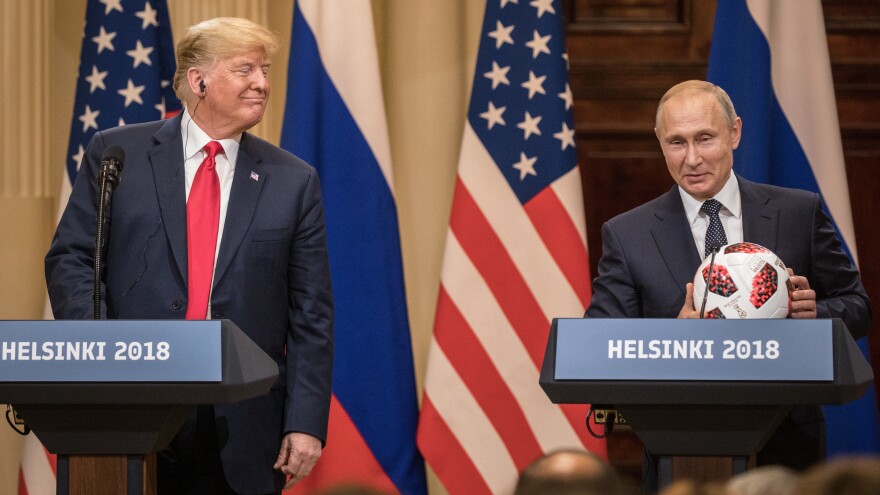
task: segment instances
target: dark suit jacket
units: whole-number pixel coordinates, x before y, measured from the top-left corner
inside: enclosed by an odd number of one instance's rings
[[[677,187],[674,186],[664,195],[610,220],[602,226],[603,249],[597,276],[592,285],[593,294],[586,317],[676,318],[684,303],[686,284],[692,281],[701,262]],[[762,245],[774,252],[795,274],[805,276],[816,293],[818,318],[842,318],[855,339],[866,335],[872,319],[869,301],[857,271],[845,253],[830,221],[822,210],[819,195],[809,192],[753,183],[737,176],[742,203],[744,241]],[[808,436],[820,437],[821,413],[817,408],[796,408],[790,419],[797,424],[814,423]],[[781,439],[785,451],[797,451],[792,442]],[[786,464],[800,464],[797,460]]]
[[[677,187],[675,186],[664,195],[610,220],[602,226],[603,249],[598,268],[598,277],[593,281],[591,302],[586,314],[590,317],[617,317],[676,318],[684,302],[686,284],[692,281],[701,262]],[[806,277],[817,294],[817,313],[819,318],[842,318],[855,339],[866,335],[871,323],[871,312],[867,295],[860,281],[858,272],[844,252],[831,223],[822,210],[819,195],[809,192],[753,183],[738,176],[742,205],[744,240],[762,245],[777,254],[794,273]]]
[[[240,493],[268,493],[279,489],[283,479],[273,468],[283,433],[297,430],[325,440],[330,398],[333,349],[333,308],[322,201],[316,171],[295,156],[245,132],[241,140],[215,272],[210,317],[231,319],[278,364],[281,374],[267,395],[242,402],[215,406],[222,459],[229,485]],[[179,116],[167,121],[130,125],[97,133],[88,146],[74,188],[46,258],[46,277],[54,314],[57,319],[88,319],[92,317],[93,259],[96,207],[96,175],[104,149],[115,143],[126,151],[125,166],[111,204],[103,288],[104,314],[107,318],[134,319],[183,319],[187,308],[187,243],[183,145]]]

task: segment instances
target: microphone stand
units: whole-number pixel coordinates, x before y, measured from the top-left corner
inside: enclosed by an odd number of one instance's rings
[[[93,306],[93,318],[97,320],[101,319],[101,290],[102,268],[102,259],[104,240],[105,212],[106,207],[109,203],[113,188],[118,182],[118,175],[108,171],[106,167],[102,168],[98,175],[99,192],[98,196],[97,225],[95,240],[94,271]]]

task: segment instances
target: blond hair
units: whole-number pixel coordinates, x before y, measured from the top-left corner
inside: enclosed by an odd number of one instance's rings
[[[679,93],[708,93],[714,95],[718,102],[722,111],[729,128],[733,128],[737,117],[736,111],[730,98],[724,89],[710,82],[698,80],[689,80],[677,84],[668,90],[659,101],[656,112],[655,119],[655,128],[660,130],[660,122],[662,110],[664,103]]]
[[[176,50],[177,66],[173,80],[173,89],[180,100],[184,101],[191,91],[187,83],[187,74],[190,68],[203,68],[218,60],[257,49],[264,51],[269,58],[276,53],[280,44],[280,38],[274,33],[254,22],[243,18],[220,17],[201,22],[188,28],[179,42]]]

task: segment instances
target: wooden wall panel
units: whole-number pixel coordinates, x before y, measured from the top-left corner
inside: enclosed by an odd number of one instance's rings
[[[685,79],[705,79],[709,54],[716,2],[700,0],[564,0],[572,87],[574,94],[578,152],[582,170],[592,275],[601,254],[601,225],[608,219],[666,191],[673,184],[652,131],[656,102],[669,87]],[[880,256],[875,255],[880,239],[877,219],[880,215],[880,39],[880,3],[875,0],[851,0],[847,2],[823,1],[844,149],[863,281],[875,304],[875,313],[880,314]],[[612,435],[609,447],[610,457],[627,478],[637,483],[640,478],[641,444],[625,429]],[[876,317],[871,344],[873,363],[880,363],[880,317]]]

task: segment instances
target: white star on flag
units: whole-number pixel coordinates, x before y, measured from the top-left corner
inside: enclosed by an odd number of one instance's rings
[[[105,15],[108,15],[112,10],[116,10],[119,12],[123,12],[123,9],[121,5],[121,0],[98,0],[105,5]]]
[[[98,71],[97,67],[93,65],[92,72],[91,76],[86,76],[85,79],[90,85],[90,93],[95,93],[93,92],[97,89],[107,90],[104,81],[104,80],[108,74],[108,71]]]
[[[552,0],[534,0],[530,2],[530,6],[537,8],[537,15],[539,19],[545,12],[549,12],[553,14],[557,13],[552,5]]]
[[[551,35],[541,36],[537,30],[533,30],[533,39],[530,41],[525,43],[526,46],[532,49],[533,53],[533,58],[537,58],[540,53],[550,54],[551,53],[547,45],[550,39],[551,39]]]
[[[146,28],[151,25],[158,28],[157,14],[158,12],[152,8],[149,2],[146,2],[144,11],[138,11],[135,15],[136,17],[141,18],[143,22],[142,26],[142,30]]]
[[[546,93],[543,87],[543,84],[546,79],[546,76],[537,77],[531,69],[529,72],[529,80],[521,84],[522,87],[528,89],[529,94],[528,97],[531,100],[533,96],[537,93],[544,95]]]
[[[497,62],[493,61],[493,67],[491,71],[484,73],[485,77],[492,80],[492,89],[496,89],[499,84],[509,85],[509,81],[507,77],[507,74],[510,69],[510,66],[503,67],[503,68],[498,65]]]
[[[125,126],[126,124],[123,118],[121,116],[118,121],[117,127],[118,126]]]
[[[92,38],[92,39],[97,45],[97,53],[100,55],[105,48],[111,51],[115,51],[112,41],[116,36],[116,32],[107,33],[102,25],[100,29],[99,35]]]
[[[537,160],[537,156],[529,158],[522,152],[520,152],[520,161],[514,164],[513,163],[513,168],[520,171],[520,181],[524,180],[527,175],[537,176],[534,166]]]
[[[127,107],[133,102],[135,102],[139,104],[143,104],[143,101],[141,97],[141,93],[145,90],[145,85],[138,86],[134,85],[133,81],[130,78],[125,89],[118,90],[117,93],[125,97],[125,102],[124,106]]]
[[[127,51],[126,53],[133,58],[133,68],[137,68],[141,63],[145,63],[147,65],[153,65],[150,59],[150,55],[154,49],[153,47],[144,47],[139,39],[137,40],[135,49]]]
[[[518,4],[518,0],[500,0],[500,6],[502,9],[509,3]]]
[[[569,146],[575,147],[574,135],[576,130],[568,128],[567,123],[563,122],[561,131],[553,134],[554,138],[555,138],[561,141],[561,149],[564,150]]]
[[[525,112],[524,120],[516,126],[519,128],[524,130],[524,140],[526,140],[533,134],[540,136],[541,132],[538,126],[542,118],[542,116],[532,117],[529,112]]]
[[[514,43],[512,38],[511,33],[514,28],[514,24],[506,27],[500,21],[496,21],[496,30],[488,33],[488,36],[494,38],[496,41],[496,49],[500,48],[505,42],[513,45]]]
[[[505,107],[496,108],[491,101],[488,104],[488,110],[480,114],[480,118],[481,117],[487,120],[488,125],[488,129],[492,129],[495,124],[506,125],[506,123],[502,116],[506,109]]]
[[[573,104],[573,95],[569,83],[566,83],[564,92],[558,93],[558,95],[565,103],[565,109],[568,111]]]
[[[79,170],[84,154],[84,149],[82,145],[78,145],[78,152],[71,157],[76,163],[76,169]]]
[[[155,107],[160,113],[161,118],[165,118],[166,110],[166,106],[165,99],[166,98],[162,97],[160,103],[154,105],[154,109]]]
[[[87,103],[85,107],[84,113],[77,118],[83,123],[83,132],[86,132],[89,128],[93,128],[98,129],[98,126],[96,120],[101,111],[98,110],[92,111]]]

